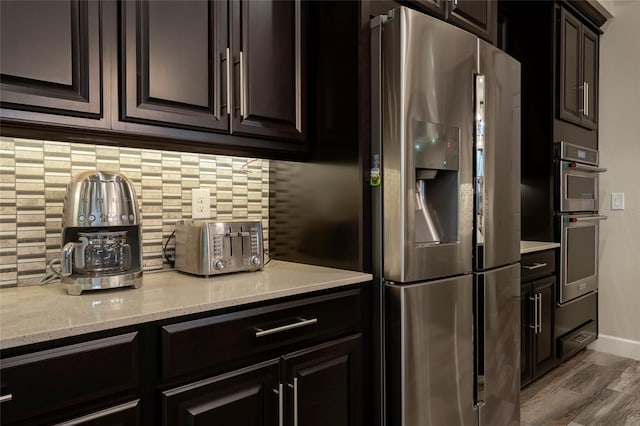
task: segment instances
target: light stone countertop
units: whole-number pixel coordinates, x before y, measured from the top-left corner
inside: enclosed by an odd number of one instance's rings
[[[555,242],[526,241],[520,241],[520,253],[523,254],[535,252],[560,247],[560,244]]]
[[[372,280],[372,274],[272,260],[261,272],[245,272],[205,278],[173,271],[143,274],[143,286],[139,289],[125,288],[107,290],[85,291],[79,296],[67,295],[59,283],[42,286],[31,286],[0,289],[0,349],[8,348],[163,319],[224,308],[365,282]]]

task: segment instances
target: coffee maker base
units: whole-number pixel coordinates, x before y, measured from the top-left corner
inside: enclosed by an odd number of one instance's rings
[[[73,276],[64,277],[61,282],[62,287],[66,290],[68,295],[81,295],[82,291],[89,290],[110,289],[124,287],[140,288],[142,285],[142,271],[137,272],[111,276],[90,277],[82,276]]]

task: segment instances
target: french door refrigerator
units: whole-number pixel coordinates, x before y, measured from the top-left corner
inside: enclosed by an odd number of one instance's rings
[[[467,32],[403,6],[371,20],[372,66],[372,177],[374,274],[378,291],[377,305],[380,322],[379,422],[389,425],[417,426],[434,425],[519,425],[520,353],[520,64],[508,55]]]

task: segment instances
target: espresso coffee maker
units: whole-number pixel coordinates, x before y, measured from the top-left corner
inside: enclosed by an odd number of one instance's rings
[[[61,264],[62,286],[70,295],[79,295],[85,290],[103,289],[130,286],[138,289],[142,284],[142,249],[141,216],[133,186],[127,178],[117,173],[93,171],[82,173],[74,178],[68,185],[65,196],[62,223],[62,243]]]

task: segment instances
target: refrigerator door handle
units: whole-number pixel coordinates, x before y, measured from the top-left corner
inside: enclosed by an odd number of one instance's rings
[[[474,334],[476,339],[475,350],[475,403],[474,408],[477,409],[486,405],[485,393],[485,343],[486,337],[485,320],[484,316],[485,308],[485,300],[484,281],[480,278],[475,287],[475,308],[476,314],[473,323],[475,330]]]

